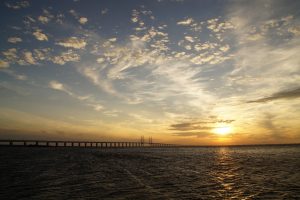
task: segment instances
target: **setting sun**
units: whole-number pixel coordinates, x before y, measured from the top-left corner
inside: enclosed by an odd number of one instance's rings
[[[213,128],[213,132],[216,134],[221,135],[226,135],[230,133],[231,131],[231,127],[218,127],[214,129]]]

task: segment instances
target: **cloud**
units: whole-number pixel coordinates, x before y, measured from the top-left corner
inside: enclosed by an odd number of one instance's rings
[[[26,8],[30,6],[29,2],[27,1],[21,1],[19,2],[15,2],[14,4],[10,3],[5,3],[5,5],[9,8],[16,10],[23,8]]]
[[[69,13],[76,18],[79,18],[79,16],[77,12],[75,10],[71,9],[70,11],[69,9]]]
[[[44,9],[43,10],[43,15],[40,15],[38,18],[38,22],[39,20],[42,24],[46,24],[50,22],[52,18],[53,20],[54,16],[54,15],[51,14],[48,10]],[[58,14],[58,18],[59,20],[59,16]]]
[[[300,41],[296,39],[293,39],[282,44],[274,49],[273,45],[266,45],[260,42],[244,46],[235,52],[234,61],[235,61],[234,65],[235,67],[231,73],[227,76],[228,83],[233,87],[237,87],[242,88],[246,92],[248,96],[244,98],[258,99],[264,96],[268,96],[269,94],[276,93],[276,88],[289,88],[293,87],[299,83],[299,75],[297,75],[300,69],[299,63],[300,61],[298,54]]]
[[[194,46],[195,50],[197,51],[208,50],[206,51],[214,50],[218,45],[219,44],[215,43],[212,42],[207,41],[203,43],[199,43]]]
[[[177,25],[185,26],[185,28],[189,29],[191,31],[198,33],[202,30],[202,25],[200,25],[204,22],[197,22],[192,18],[187,18],[185,19],[177,22]]]
[[[113,86],[111,82],[112,81],[107,80],[107,79],[104,74],[101,73],[101,70],[90,66],[91,67],[83,66],[85,67],[80,67],[78,68],[79,72],[87,78],[95,85],[99,87],[109,94],[113,94],[114,95],[119,96]]]
[[[88,103],[87,105],[93,107],[94,110],[100,112],[98,111],[103,111],[105,109],[103,105],[99,104],[92,104]]]
[[[186,131],[182,132],[175,132],[171,134],[175,136],[188,137],[195,137],[199,138],[211,136],[212,134],[211,132],[201,131],[200,132],[198,131],[192,132],[194,131],[188,132],[190,131]]]
[[[50,48],[43,48],[39,49],[33,49],[34,58],[37,60],[42,61],[49,60],[51,56],[51,53],[52,49]]]
[[[93,99],[91,95],[82,96],[77,94],[71,90],[68,86],[58,81],[54,80],[53,80],[49,82],[48,87],[52,89],[57,90],[64,92],[74,98],[82,102],[87,106],[94,108],[92,109],[98,112],[100,111],[104,111],[105,109],[105,107],[101,104]]]
[[[227,52],[230,48],[230,46],[226,44],[226,45],[220,47],[219,49],[223,52]]]
[[[139,20],[139,12],[137,10],[133,10],[132,13],[131,21],[134,23],[137,23]]]
[[[191,62],[198,65],[209,64],[213,65],[222,63],[227,60],[232,58],[229,56],[223,55],[224,53],[224,51],[216,51],[218,52],[208,53],[206,52],[198,55],[190,59]]]
[[[150,102],[154,104],[161,104],[166,101],[169,101],[167,110],[171,109],[172,102],[178,107],[175,109],[183,109],[182,105],[178,106],[176,105],[187,101],[187,107],[196,107],[200,110],[201,104],[195,104],[196,99],[205,102],[214,97],[202,89],[203,84],[197,81],[196,77],[201,68],[194,68],[192,63],[188,59],[180,61],[176,57],[171,55],[171,52],[168,46],[169,41],[168,34],[161,28],[149,27],[142,34],[138,33],[130,36],[130,42],[121,45],[117,43],[113,44],[107,39],[97,44],[92,53],[98,57],[101,64],[93,63],[86,65],[82,65],[78,66],[78,71],[95,85],[104,91],[123,100],[129,104],[134,104],[146,102]]]
[[[209,130],[213,127],[203,126],[202,127],[202,123],[199,123],[195,122],[191,123],[187,122],[189,123],[184,123],[174,124],[170,125],[170,130],[184,131],[199,130]]]
[[[103,111],[102,113],[107,116],[112,117],[118,117],[120,113],[120,111],[116,110],[105,110],[107,111]]]
[[[53,58],[50,58],[51,61],[56,64],[63,65],[68,62],[76,62],[80,61],[80,55],[76,53],[74,53],[71,49],[66,52],[62,52],[60,55],[52,57]]]
[[[237,2],[232,5],[228,12],[228,20],[232,22],[234,26],[233,33],[236,42],[232,45],[234,49],[233,63],[234,69],[224,77],[226,81],[225,85],[243,92],[234,94],[244,100],[243,102],[253,103],[257,102],[266,102],[285,98],[285,92],[287,88],[295,88],[299,83],[300,78],[299,74],[300,66],[299,49],[300,39],[295,34],[291,34],[288,30],[290,30],[298,24],[298,20],[293,17],[293,11],[289,7],[282,5],[283,1],[275,3],[272,0],[263,6],[257,1],[252,1],[244,4]],[[277,91],[278,89],[283,90],[283,93]]]
[[[106,60],[105,59],[101,57],[102,58],[97,58],[97,63],[101,64],[102,63]]]
[[[178,25],[182,25],[185,26],[189,25],[195,21],[191,18],[187,18],[187,19],[180,21],[177,22]]]
[[[7,50],[2,52],[5,58],[4,61],[10,64],[12,64],[16,63],[19,65],[35,65],[39,64],[38,61],[48,60],[50,56],[49,54],[50,50],[50,49],[47,48],[43,49],[35,49],[32,51],[30,51],[26,49],[19,51],[15,48],[11,48]]]
[[[117,40],[117,38],[111,38],[107,40],[110,42],[116,42]]]
[[[18,80],[19,80],[23,81],[28,79],[28,78],[27,76],[23,74],[19,74],[11,70],[5,69],[4,69],[0,72],[3,72]],[[1,70],[1,66],[0,68]]]
[[[193,37],[189,36],[185,36],[184,38],[188,41],[192,43],[195,41]]]
[[[7,41],[10,43],[14,43],[15,45],[15,43],[22,42],[22,39],[18,37],[9,37]]]
[[[46,16],[39,16],[38,19],[41,23],[46,24],[51,20]]]
[[[85,17],[80,17],[78,21],[80,24],[84,24],[88,22],[88,19]]]
[[[19,52],[18,52],[16,48],[11,48],[1,53],[5,56],[5,60],[11,64],[12,63],[16,63],[20,65],[36,65],[38,64],[36,59],[32,52],[25,49]]]
[[[256,41],[264,39],[264,36],[261,34],[257,34],[259,33],[251,34],[252,33],[248,34],[245,38],[247,39],[245,40],[252,41]]]
[[[108,9],[106,8],[101,10],[101,14],[104,15],[108,13]]]
[[[236,120],[223,120],[217,119],[213,120],[209,119],[211,120],[201,121],[195,121],[187,122],[172,124],[170,125],[170,129],[168,130],[185,131],[209,130],[213,129],[216,124],[229,124],[235,121]],[[208,126],[210,124],[213,126]]]
[[[2,53],[5,57],[7,61],[12,62],[16,62],[16,61],[18,58],[17,53],[17,49],[15,48],[11,48],[7,50],[2,52]]]
[[[63,84],[57,81],[54,80],[49,82],[49,87],[53,89],[58,90],[64,91],[65,89]]]
[[[300,96],[300,88],[296,88],[296,89],[285,91],[278,92],[268,97],[261,98],[256,100],[249,101],[246,103],[263,103],[276,100],[285,99],[292,99],[299,98]]]
[[[68,47],[76,49],[84,49],[87,44],[85,40],[80,38],[75,37],[71,37],[60,41],[61,42],[57,42],[56,44],[61,46]]]
[[[263,117],[259,122],[259,126],[265,129],[265,133],[262,139],[267,141],[270,140],[279,139],[281,140],[285,138],[286,131],[285,129],[286,127],[279,124],[278,123],[278,118],[276,115],[268,113],[263,113]]]
[[[207,28],[212,31],[216,33],[222,32],[226,32],[224,31],[235,28],[233,24],[229,21],[226,21],[220,22],[220,19],[218,18],[215,18],[207,20]]]
[[[0,59],[0,69],[8,68],[9,66],[9,62],[5,61]]]
[[[24,59],[26,63],[32,65],[36,65],[37,63],[32,54],[30,51],[24,51],[23,53]]]
[[[214,137],[213,130],[218,127],[227,126],[235,121],[236,120],[229,120],[219,119],[218,117],[214,116],[210,116],[205,119],[201,120],[192,119],[188,120],[184,120],[184,122],[177,123],[173,124],[171,124],[169,130],[170,130],[172,135],[176,136],[185,137],[191,137],[204,138],[211,139]]]
[[[73,93],[66,87],[68,86],[66,86],[62,83],[55,80],[51,80],[53,81],[50,81],[48,85],[49,87],[50,88],[56,90],[62,91],[70,95],[71,96],[73,96]]]
[[[292,33],[296,36],[300,36],[300,26],[293,26],[289,28],[288,31]]]
[[[48,38],[46,34],[42,33],[42,30],[41,29],[37,29],[34,33],[33,31],[33,34],[37,40],[42,41],[48,41]]]

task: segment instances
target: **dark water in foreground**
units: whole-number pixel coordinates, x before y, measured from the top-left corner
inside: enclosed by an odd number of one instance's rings
[[[159,149],[113,149],[105,150],[99,149],[67,148],[0,147],[0,199],[134,199],[272,199],[300,199],[300,146],[261,146],[257,147],[183,148]]]

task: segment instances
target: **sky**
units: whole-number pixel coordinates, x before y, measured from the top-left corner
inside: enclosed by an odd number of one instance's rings
[[[151,136],[154,142],[199,145],[256,144],[285,143],[300,143],[300,1],[294,0],[229,1],[223,0],[103,0],[99,1],[67,0],[62,1],[46,0],[30,0],[8,1],[3,0],[0,5],[0,139],[62,139],[104,141],[138,141],[142,134],[146,139]]]

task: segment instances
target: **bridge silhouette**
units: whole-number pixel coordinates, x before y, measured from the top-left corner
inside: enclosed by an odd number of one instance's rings
[[[149,138],[149,142],[147,144],[144,140],[144,139],[143,135],[140,142],[121,142],[99,141],[75,141],[53,140],[21,140],[1,139],[0,142],[0,146],[20,146],[35,147],[74,147],[95,148],[135,148],[150,147],[154,148],[161,147],[172,147],[177,146],[173,144],[157,143],[153,143],[152,141],[152,137]]]

